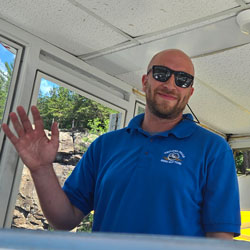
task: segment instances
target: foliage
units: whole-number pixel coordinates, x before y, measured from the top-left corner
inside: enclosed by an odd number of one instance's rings
[[[82,152],[86,152],[86,149],[87,151],[89,145],[99,136],[104,133],[108,131],[109,125],[109,119],[105,119],[103,123],[98,117],[96,118],[91,119],[93,120],[89,120],[88,125],[91,129],[89,131],[89,135],[88,135],[85,137],[83,139],[84,144],[80,148]]]
[[[0,71],[0,122],[2,119],[5,108],[5,104],[7,99],[9,87],[11,80],[12,73],[13,69],[13,64],[10,64],[10,65],[6,62],[5,61],[5,65],[7,72],[8,73],[6,73],[1,70]]]
[[[243,165],[243,160],[244,160],[243,156],[243,152],[241,151],[236,151],[235,156],[235,161],[237,172],[238,173],[242,173]]]
[[[234,152],[235,158],[235,162],[238,175],[239,174],[249,174],[250,172],[250,152],[248,151],[244,151],[238,150]]]
[[[93,221],[94,211],[91,211],[83,220],[77,230],[79,232],[91,232],[92,230]]]
[[[38,107],[41,113],[41,115],[44,121],[44,125],[46,129],[50,129],[52,123],[55,119],[59,124],[60,129],[72,129],[82,131],[86,129],[96,131],[94,132],[106,131],[110,113],[114,113],[115,111],[85,97],[79,95],[62,87],[54,88],[50,91],[48,95],[43,95],[40,91],[38,99]]]
[[[88,123],[88,127],[92,128],[91,129],[90,132],[91,134],[100,135],[108,131],[109,123],[109,119],[106,119],[102,121],[99,117],[97,117],[91,120],[90,119]]]

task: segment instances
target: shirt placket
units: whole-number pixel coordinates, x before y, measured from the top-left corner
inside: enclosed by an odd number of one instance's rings
[[[141,168],[145,168],[146,169],[150,167],[151,167],[153,160],[153,156],[154,156],[153,152],[154,146],[154,140],[153,136],[145,136],[144,141],[141,152],[140,153],[139,160],[138,158],[138,163],[137,167]]]

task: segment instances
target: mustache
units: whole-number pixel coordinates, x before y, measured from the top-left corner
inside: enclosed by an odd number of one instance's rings
[[[156,89],[155,92],[156,93],[164,94],[173,96],[178,98],[179,96],[177,92],[173,90],[169,90],[166,88],[162,89]]]
[[[148,90],[151,95],[154,95],[158,93],[169,95],[170,95],[179,99],[179,95],[177,91],[173,90],[169,90],[168,87],[164,87],[160,86],[153,91],[152,90],[152,89],[148,81],[147,81],[146,85]]]

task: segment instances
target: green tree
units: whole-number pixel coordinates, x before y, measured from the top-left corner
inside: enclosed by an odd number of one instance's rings
[[[43,118],[46,129],[50,129],[53,120],[56,120],[58,122],[61,129],[68,129],[72,128],[72,124],[74,125],[74,129],[79,130],[85,130],[85,129],[102,132],[102,131],[107,132],[109,117],[110,113],[114,113],[115,111],[87,98],[77,94],[62,87],[58,88],[54,88],[50,91],[48,95],[43,95],[40,91],[38,99],[38,107],[40,111]]]
[[[250,172],[249,165],[250,167],[250,151],[244,150],[238,150],[234,152],[235,161],[236,165],[237,173],[240,174],[249,174]]]
[[[44,125],[46,129],[50,129],[51,125],[53,121],[54,120],[58,122],[60,127],[62,128],[69,129],[71,126],[72,117],[73,103],[73,93],[70,91],[62,87],[58,87],[60,88],[53,88],[49,93],[49,95],[44,96],[43,97],[41,92],[39,93],[38,100],[38,104],[37,104],[42,116],[44,121]]]
[[[7,71],[6,70],[6,74],[4,71],[0,70],[0,120],[1,122],[4,113],[6,101],[7,99],[9,87],[11,80],[13,69],[13,65],[11,62],[10,66],[7,62],[5,62],[5,66]]]

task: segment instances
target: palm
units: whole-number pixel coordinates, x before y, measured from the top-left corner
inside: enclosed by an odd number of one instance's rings
[[[58,138],[59,134],[56,123],[54,123],[52,127],[52,135],[50,140],[45,133],[43,127],[43,123],[37,108],[33,106],[31,110],[34,120],[35,128],[33,129],[31,124],[28,118],[26,113],[22,107],[18,107],[17,110],[20,120],[20,121],[15,113],[11,113],[10,116],[13,125],[18,136],[18,138],[14,135],[6,124],[3,124],[3,129],[7,136],[12,142],[24,163],[31,171],[38,169],[38,168],[48,166],[52,164],[56,156],[57,150],[58,150],[59,140]]]
[[[50,140],[49,140],[44,132],[39,132],[35,131],[29,134],[28,134],[24,137],[19,139],[19,141],[16,145],[16,148],[25,165],[29,166],[30,168],[34,168],[37,166],[46,165],[51,164],[54,160],[57,152],[58,146],[56,148],[56,145],[52,144]]]

